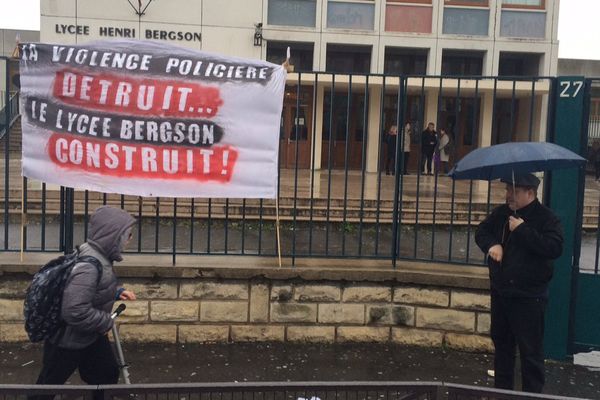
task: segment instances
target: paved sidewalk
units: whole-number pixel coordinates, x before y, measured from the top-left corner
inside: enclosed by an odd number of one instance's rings
[[[487,376],[487,370],[493,367],[492,355],[467,353],[437,349],[417,348],[386,344],[352,344],[340,345],[245,343],[183,346],[179,345],[125,345],[125,356],[130,365],[132,383],[242,382],[263,381],[440,381],[481,386],[493,386],[493,380]],[[546,362],[547,382],[545,393],[549,394],[594,399],[600,398],[600,370],[566,363]],[[3,345],[0,349],[0,384],[34,383],[40,367],[41,346],[35,345]],[[82,383],[76,375],[69,383]]]

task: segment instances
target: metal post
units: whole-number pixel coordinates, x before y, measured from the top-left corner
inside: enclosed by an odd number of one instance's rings
[[[399,163],[396,157],[395,170],[395,181],[394,194],[393,211],[392,242],[391,246],[392,250],[392,264],[393,268],[396,268],[396,263],[399,253],[398,233],[399,223],[400,179],[400,172]],[[398,101],[397,104],[398,109],[397,114],[397,128],[404,122],[404,102],[406,101],[405,96],[405,77],[401,76],[399,83]],[[396,141],[396,148],[395,153],[397,156],[401,138],[398,137]]]
[[[64,253],[67,254],[73,252],[74,246],[74,188],[65,188],[64,205],[65,209],[64,224]]]
[[[10,64],[8,58],[3,58],[6,66],[5,83],[6,83],[5,100],[5,113],[4,117],[5,123],[4,130],[5,128],[4,141],[5,158],[4,195],[4,249],[8,251],[9,243],[9,204],[10,182],[9,168],[10,166],[9,146],[10,130],[10,106],[9,108],[10,98],[9,90],[10,84]]]

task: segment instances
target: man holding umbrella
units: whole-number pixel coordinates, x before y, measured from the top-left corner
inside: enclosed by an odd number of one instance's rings
[[[522,387],[524,391],[541,393],[544,385],[544,351],[543,347],[544,325],[544,316],[548,295],[548,285],[553,273],[552,260],[560,257],[563,247],[562,229],[558,218],[551,210],[540,203],[537,198],[538,178],[528,173],[513,173],[510,178],[500,180],[506,184],[506,204],[498,207],[478,226],[475,239],[477,244],[487,256],[491,286],[491,335],[495,349],[495,388],[514,390],[514,369],[517,345],[521,361]]]

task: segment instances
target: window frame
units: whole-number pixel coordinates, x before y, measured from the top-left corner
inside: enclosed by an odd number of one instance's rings
[[[546,0],[540,0],[540,6],[530,5],[506,4],[504,4],[504,0],[500,0],[501,2],[501,8],[504,9],[525,10],[546,10]]]
[[[386,3],[395,5],[402,4],[406,4],[408,5],[413,4],[418,4],[431,5],[433,4],[433,0],[386,0]]]
[[[489,2],[489,0],[478,0],[480,4],[475,3],[462,0],[445,0],[444,2],[444,6],[458,6],[462,7],[483,8],[488,8],[490,7]]]

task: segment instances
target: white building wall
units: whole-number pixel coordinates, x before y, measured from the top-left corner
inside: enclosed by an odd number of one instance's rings
[[[458,49],[486,51],[482,75],[497,75],[499,54],[503,51],[537,53],[544,54],[540,67],[540,75],[556,74],[558,49],[557,32],[559,0],[545,0],[545,10],[527,11],[546,15],[546,36],[540,39],[500,37],[500,23],[502,16],[501,0],[489,0],[488,36],[451,35],[443,34],[444,8],[443,0],[432,0],[432,32],[424,34],[385,32],[386,1],[374,0],[374,30],[336,29],[327,28],[327,0],[317,0],[315,27],[299,27],[268,25],[268,0],[154,0],[146,7],[148,0],[142,1],[145,15],[138,16],[130,4],[137,5],[137,1],[105,0],[96,2],[80,0],[47,0],[41,2],[41,29],[40,36],[42,41],[70,44],[105,38],[98,33],[100,28],[115,27],[135,29],[135,38],[147,39],[147,31],[165,31],[197,33],[202,35],[201,40],[162,40],[182,46],[244,57],[265,58],[268,40],[314,42],[314,70],[326,70],[326,51],[328,43],[372,45],[371,73],[383,73],[385,46],[425,48],[429,50],[427,74],[441,74],[442,49]],[[255,23],[263,23],[263,45],[259,47],[253,45],[254,27]],[[88,29],[87,34],[62,32],[62,26],[79,25]]]

